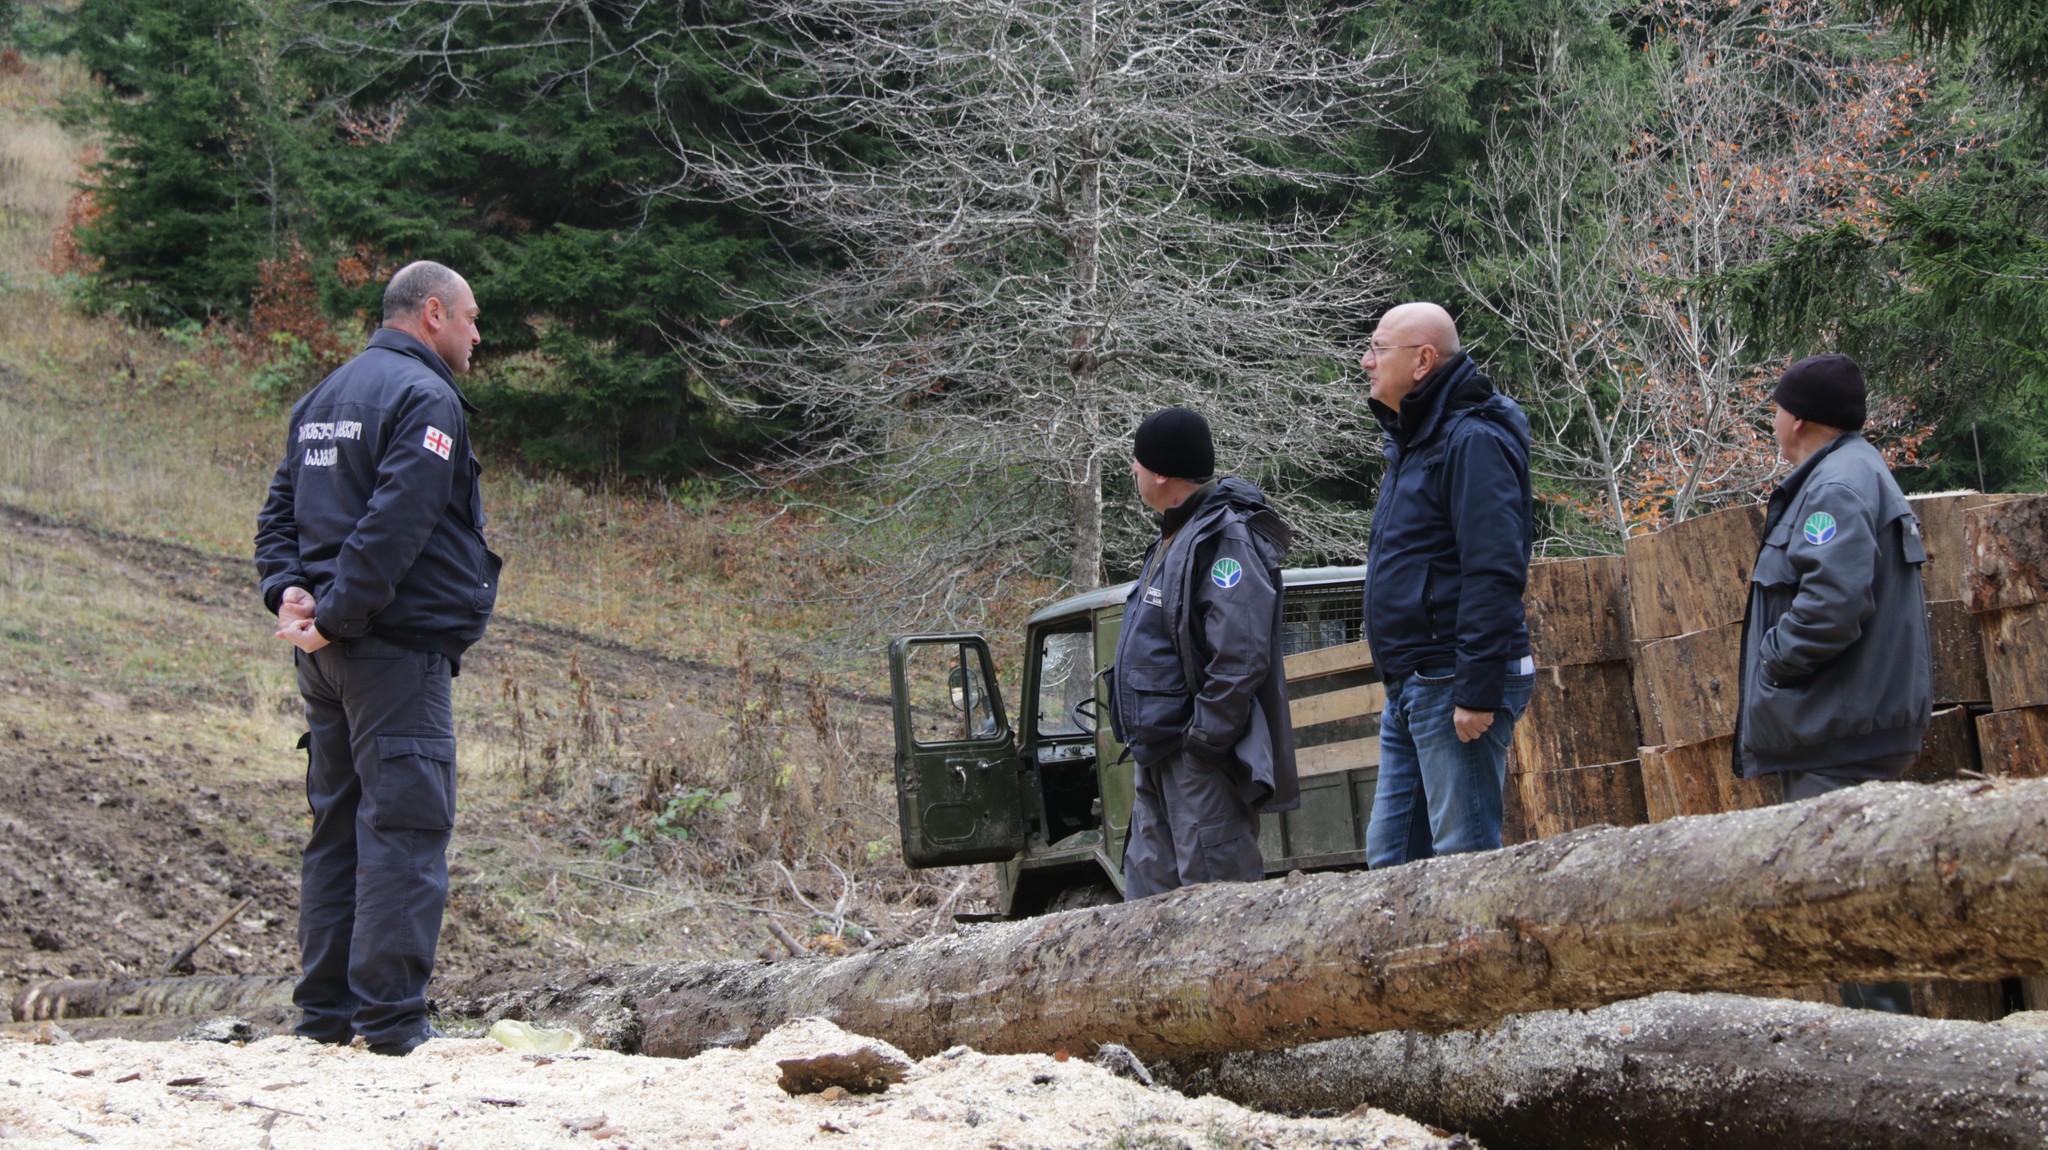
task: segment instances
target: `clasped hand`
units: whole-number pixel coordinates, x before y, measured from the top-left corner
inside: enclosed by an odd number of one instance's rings
[[[287,641],[300,650],[310,654],[329,644],[314,625],[315,601],[309,592],[301,587],[292,587],[286,590],[281,600],[277,615],[278,622],[277,637]]]

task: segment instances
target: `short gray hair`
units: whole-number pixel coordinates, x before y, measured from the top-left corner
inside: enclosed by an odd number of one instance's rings
[[[382,298],[382,320],[387,321],[417,314],[429,297],[441,299],[445,305],[453,305],[456,289],[464,281],[460,275],[444,265],[430,261],[417,261],[400,268],[389,281]]]

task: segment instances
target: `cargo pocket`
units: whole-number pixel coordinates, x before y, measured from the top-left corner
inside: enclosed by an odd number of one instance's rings
[[[1197,824],[1197,839],[1201,853],[1203,878],[1196,881],[1256,881],[1264,877],[1264,866],[1254,825],[1249,827],[1239,818],[1226,818]]]
[[[1119,668],[1118,674],[1126,689],[1131,703],[1129,741],[1149,745],[1168,737],[1178,738],[1193,714],[1192,702],[1181,668],[1176,664],[1159,666],[1135,666]]]
[[[375,806],[371,822],[377,829],[444,831],[452,829],[455,812],[455,740],[451,737],[403,735],[378,736],[379,773],[373,788]]]

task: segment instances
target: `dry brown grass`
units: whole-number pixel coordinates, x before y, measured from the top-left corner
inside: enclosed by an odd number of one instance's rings
[[[990,891],[983,871],[908,873],[898,858],[886,716],[830,690],[886,691],[881,653],[836,654],[811,642],[833,624],[830,610],[789,603],[792,573],[803,571],[802,527],[755,507],[522,473],[487,458],[492,543],[509,558],[499,626],[456,689],[466,808],[456,850],[457,898],[526,928],[531,942],[554,960],[756,953],[770,944],[766,924],[826,951],[937,930]],[[123,535],[185,544],[229,567],[247,562],[255,515],[282,445],[284,406],[257,393],[225,340],[170,337],[79,312],[45,256],[64,214],[82,147],[47,119],[54,98],[86,77],[40,61],[24,75],[0,77],[0,503]],[[249,771],[286,778],[300,771],[290,670],[252,597],[244,626],[192,609],[146,580],[95,592],[89,563],[53,550],[0,563],[0,644],[76,695],[97,692],[154,708],[195,742],[244,753]],[[544,626],[572,652],[530,656],[510,638],[521,620]],[[7,710],[23,731],[68,729],[54,712],[39,726],[34,702],[15,694]],[[608,655],[601,675],[576,649]]]

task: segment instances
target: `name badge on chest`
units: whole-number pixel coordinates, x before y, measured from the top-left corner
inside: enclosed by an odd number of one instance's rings
[[[1158,607],[1163,605],[1163,592],[1158,586],[1149,586],[1144,589],[1143,600],[1146,605]]]

